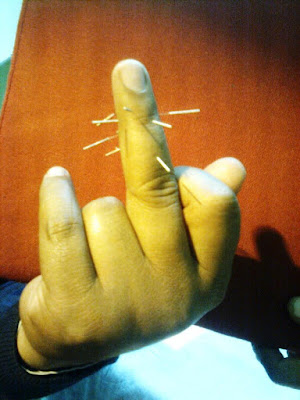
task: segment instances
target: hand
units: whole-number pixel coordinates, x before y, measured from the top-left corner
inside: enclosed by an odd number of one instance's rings
[[[295,351],[288,351],[288,356],[285,358],[278,349],[257,345],[253,343],[252,346],[257,358],[261,363],[272,381],[278,384],[296,389],[300,389],[300,353]],[[295,297],[290,300],[288,304],[288,311],[291,317],[296,323],[300,324],[300,297]]]
[[[118,199],[110,197],[97,199],[80,210],[69,173],[61,167],[50,168],[40,187],[39,244],[41,275],[27,285],[20,300],[21,325],[17,342],[20,355],[27,364],[38,369],[50,369],[99,361],[151,343],[181,330],[196,321],[222,301],[230,276],[232,261],[239,237],[240,217],[239,206],[234,191],[238,191],[245,176],[244,167],[235,159],[220,160],[208,167],[207,171],[186,167],[173,169],[163,129],[152,122],[158,115],[149,77],[144,67],[133,59],[118,63],[113,72],[112,78],[116,112],[119,120],[119,138],[123,168],[127,191],[126,209]],[[171,169],[170,174],[155,160],[158,155]]]

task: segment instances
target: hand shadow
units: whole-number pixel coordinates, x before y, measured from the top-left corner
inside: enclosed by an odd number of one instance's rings
[[[300,295],[300,268],[295,265],[288,252],[284,239],[278,231],[269,227],[260,227],[255,234],[255,240],[260,259],[259,261],[244,255],[236,255],[234,259],[232,275],[224,301],[215,309],[204,316],[197,324],[203,327],[226,334],[276,348],[300,349],[300,327],[290,319],[287,310],[287,303],[291,297]]]

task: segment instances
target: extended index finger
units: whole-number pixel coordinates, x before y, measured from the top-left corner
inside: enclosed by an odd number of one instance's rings
[[[148,73],[142,64],[134,60],[126,60],[117,64],[112,74],[112,78],[115,107],[119,122],[119,138],[123,169],[125,177],[127,192],[127,199],[126,203],[127,211],[144,250],[147,256],[154,261],[163,256],[167,257],[180,256],[188,251],[188,247],[179,198],[177,182],[174,172],[163,128],[155,123],[159,118],[150,79]],[[166,165],[162,165],[158,160],[162,161]]]
[[[163,190],[165,186],[173,186],[173,190],[176,194],[177,189],[176,180],[172,173],[173,169],[169,152],[163,128],[152,122],[159,120],[157,108],[148,72],[142,64],[135,60],[124,60],[115,66],[112,76],[113,90],[116,110],[119,122],[119,136],[122,158],[127,190],[144,201],[151,205],[158,200],[157,205],[162,206],[164,205],[162,198],[157,199],[155,192]],[[171,174],[162,167],[157,160],[157,156],[161,158],[170,169]]]

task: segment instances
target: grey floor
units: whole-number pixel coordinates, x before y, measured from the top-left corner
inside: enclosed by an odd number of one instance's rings
[[[155,400],[198,400],[202,399],[217,400],[300,400],[300,391],[276,385],[270,381],[264,370],[256,359],[248,342],[221,335],[198,327],[190,327],[189,329],[176,336],[138,351],[121,356],[117,363],[69,389],[43,399],[44,400],[69,400],[73,399],[88,400]]]

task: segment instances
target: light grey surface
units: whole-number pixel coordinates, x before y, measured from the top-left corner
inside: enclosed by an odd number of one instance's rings
[[[0,39],[1,37],[0,46],[0,62],[10,57],[13,51],[13,49],[19,16],[22,4],[22,0],[0,0]]]
[[[121,356],[116,364],[109,367],[69,389],[43,399],[44,400],[69,400],[74,399],[91,400],[126,400],[199,400],[203,399],[220,400],[300,400],[300,391],[276,385],[270,381],[264,370],[257,361],[248,342],[221,335],[198,327],[191,327],[186,331],[172,338],[134,352]]]

